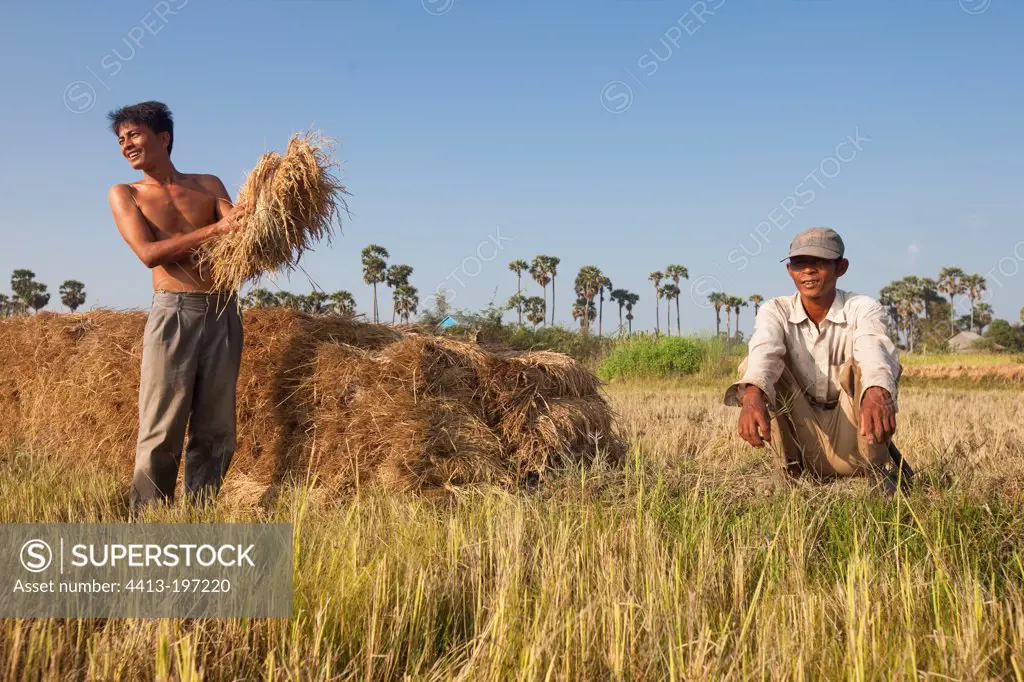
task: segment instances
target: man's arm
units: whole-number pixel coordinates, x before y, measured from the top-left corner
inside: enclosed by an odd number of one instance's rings
[[[126,185],[116,185],[110,189],[109,200],[114,219],[122,236],[143,263],[149,268],[168,265],[188,258],[195,249],[212,236],[230,231],[233,226],[232,220],[226,216],[214,223],[186,234],[176,235],[164,240],[156,240],[144,216],[132,197],[130,188]]]
[[[895,400],[897,393],[897,382],[900,371],[899,352],[887,333],[884,322],[884,311],[877,302],[873,301],[861,308],[856,318],[853,343],[853,357],[861,371],[863,388],[878,387],[887,390]]]
[[[743,376],[727,390],[724,402],[728,405],[738,405],[742,407],[738,426],[739,436],[755,447],[763,447],[765,442],[771,442],[771,430],[768,404],[775,400],[775,385],[784,370],[785,344],[785,321],[774,304],[768,304],[760,310],[755,321],[755,329],[750,341],[749,351]]]
[[[861,372],[862,395],[852,397],[860,401],[861,411],[860,433],[876,443],[886,443],[896,431],[896,420],[898,389],[898,379],[900,372],[898,351],[886,332],[882,307],[874,300],[868,305],[863,307],[857,316],[853,342],[853,357]]]
[[[759,387],[771,403],[775,398],[775,384],[781,376],[784,366],[785,348],[785,318],[773,302],[763,306],[756,316],[754,331],[750,339],[745,371],[739,380],[727,389],[725,396],[725,405],[740,406],[743,391],[754,386]]]

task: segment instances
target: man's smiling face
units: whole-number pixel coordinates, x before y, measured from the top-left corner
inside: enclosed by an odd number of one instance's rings
[[[795,256],[789,259],[787,269],[801,296],[812,300],[829,296],[836,288],[838,278],[847,272],[849,262],[845,259],[832,260],[810,256]]]
[[[167,157],[166,140],[162,138],[168,134],[156,134],[145,124],[126,123],[118,130],[118,141],[122,154],[134,169],[143,169],[153,166],[156,161]]]

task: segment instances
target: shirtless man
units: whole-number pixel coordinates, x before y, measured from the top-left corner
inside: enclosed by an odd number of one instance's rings
[[[234,293],[215,291],[195,261],[194,252],[205,240],[233,229],[233,206],[224,184],[215,176],[180,173],[169,160],[174,138],[172,113],[160,102],[146,102],[111,112],[108,117],[124,158],[144,176],[137,183],[113,185],[108,199],[120,234],[138,257],[152,272],[153,300],[144,335],[139,403],[139,430],[131,495],[132,516],[151,501],[173,501],[177,475],[187,428],[188,444],[185,454],[184,485],[187,499],[196,503],[216,496],[234,453],[236,434],[235,394],[244,334]]]

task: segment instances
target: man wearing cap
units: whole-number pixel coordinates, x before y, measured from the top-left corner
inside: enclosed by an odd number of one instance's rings
[[[774,444],[786,471],[796,477],[807,471],[818,478],[872,474],[889,494],[894,492],[898,483],[908,485],[912,472],[891,440],[895,430],[900,367],[897,350],[885,330],[882,307],[873,298],[837,289],[837,281],[849,268],[843,240],[832,228],[810,228],[797,235],[789,248],[787,269],[798,291],[794,295],[774,298],[760,308],[749,344],[749,354],[740,368],[741,377],[725,394],[725,405],[742,407],[739,422],[739,436],[755,447]]]

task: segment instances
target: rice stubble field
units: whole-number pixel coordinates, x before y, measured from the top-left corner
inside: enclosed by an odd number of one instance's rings
[[[786,482],[774,472],[770,452],[752,450],[735,435],[736,410],[721,406],[723,383],[668,381],[612,383],[606,390],[631,445],[625,467],[598,466],[562,471],[534,489],[508,492],[490,486],[432,498],[377,489],[338,496],[324,486],[290,486],[267,506],[256,505],[239,478],[230,476],[220,501],[210,508],[154,510],[149,521],[291,521],[296,528],[295,617],[290,620],[5,620],[0,631],[0,654],[6,679],[305,680],[366,679],[480,680],[537,679],[1024,679],[1024,405],[1019,388],[950,389],[933,382],[903,390],[897,442],[918,471],[917,486],[908,498],[883,499],[863,479],[836,483]],[[123,521],[128,497],[116,474],[98,463],[11,446],[0,452],[0,521]]]

